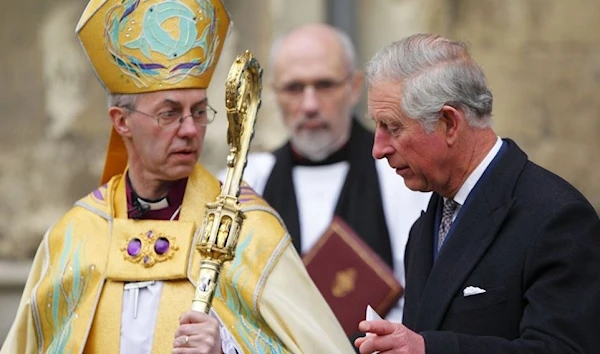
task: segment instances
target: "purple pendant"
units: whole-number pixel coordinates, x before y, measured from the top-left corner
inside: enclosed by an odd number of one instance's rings
[[[161,237],[156,240],[154,247],[155,252],[160,255],[161,255],[165,254],[168,250],[170,245],[169,240],[163,237]]]
[[[140,240],[136,238],[131,240],[130,240],[127,247],[127,251],[130,256],[134,257],[138,256],[141,250],[141,246],[142,246],[141,240]]]

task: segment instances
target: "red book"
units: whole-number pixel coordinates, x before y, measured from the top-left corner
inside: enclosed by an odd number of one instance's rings
[[[340,218],[334,217],[330,226],[310,251],[303,257],[303,261],[313,281],[333,311],[348,336],[358,333],[358,323],[365,318],[365,309],[369,304],[380,314],[384,317],[397,302],[403,293],[403,288],[395,277],[392,269]]]

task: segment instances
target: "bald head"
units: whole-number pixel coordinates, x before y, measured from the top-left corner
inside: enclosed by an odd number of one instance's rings
[[[336,28],[326,24],[320,23],[313,23],[300,26],[285,34],[277,38],[272,45],[270,55],[270,67],[276,71],[278,66],[285,65],[291,60],[297,60],[301,61],[313,58],[329,57],[335,60],[338,66],[343,66],[346,71],[350,72],[356,70],[356,52],[353,43],[346,33]]]
[[[308,24],[297,28],[276,40],[271,51],[270,79],[285,123],[291,134],[291,143],[296,152],[309,159],[315,161],[325,158],[346,142],[350,133],[352,110],[360,98],[363,82],[361,73],[356,69],[354,48],[348,36],[336,28],[323,24]]]

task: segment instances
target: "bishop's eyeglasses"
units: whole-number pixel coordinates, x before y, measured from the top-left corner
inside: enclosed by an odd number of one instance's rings
[[[195,124],[201,126],[205,126],[213,122],[217,113],[218,112],[209,105],[208,106],[195,109],[193,109],[190,115],[183,115],[180,109],[169,109],[154,115],[128,107],[122,107],[130,112],[138,113],[153,119],[157,121],[158,126],[167,130],[172,130],[178,128],[186,118],[191,117]]]

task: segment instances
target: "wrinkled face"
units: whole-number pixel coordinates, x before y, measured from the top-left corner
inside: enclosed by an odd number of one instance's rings
[[[350,70],[341,45],[334,41],[328,44],[325,39],[311,38],[311,40],[299,40],[282,44],[276,61],[273,84],[277,100],[286,125],[291,135],[292,144],[299,153],[312,160],[319,160],[325,158],[345,142],[349,134],[352,110],[360,98],[361,78]]]
[[[124,137],[129,141],[129,159],[131,167],[137,175],[161,181],[172,181],[187,177],[191,174],[196,162],[200,156],[206,130],[206,125],[193,121],[192,114],[197,116],[200,112],[208,110],[208,103],[205,89],[180,89],[155,92],[141,95],[137,99],[135,110],[129,111],[125,110],[125,123],[128,129],[127,133]],[[168,125],[159,126],[156,117],[182,117],[186,117],[180,124],[178,119]]]
[[[446,168],[445,157],[448,152],[445,138],[438,125],[433,132],[428,133],[422,125],[416,120],[406,117],[401,110],[401,88],[398,83],[386,82],[372,84],[368,91],[368,114],[376,123],[375,137],[372,154],[374,158],[379,159],[386,158],[390,166],[395,169],[397,174],[402,176],[407,187],[412,190],[425,192],[439,189],[448,183],[448,175],[444,172]]]

